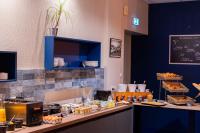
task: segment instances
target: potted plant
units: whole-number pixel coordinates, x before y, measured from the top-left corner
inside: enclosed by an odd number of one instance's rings
[[[47,14],[46,18],[47,24],[48,24],[50,28],[49,29],[51,35],[56,36],[57,36],[59,24],[62,16],[63,14],[65,17],[67,23],[67,21],[69,16],[69,12],[65,9],[65,6],[67,2],[67,0],[58,0],[58,2],[54,5],[56,6],[49,7],[47,10]]]

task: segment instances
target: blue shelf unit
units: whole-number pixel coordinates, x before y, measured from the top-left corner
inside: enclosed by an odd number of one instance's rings
[[[0,68],[0,72],[3,72],[8,73],[8,79],[6,80],[0,80],[0,82],[9,82],[16,81],[17,79],[17,52],[9,51],[0,51],[0,61],[1,63]]]
[[[98,61],[99,65],[97,68],[99,68],[101,63],[101,43],[99,42],[84,40],[69,38],[58,37],[52,36],[46,36],[45,39],[45,69],[48,70],[54,70],[73,69],[85,69],[94,68],[92,67],[84,68],[82,64],[83,61]],[[54,67],[54,59],[55,57],[59,57],[64,58],[65,64],[65,66],[63,67]]]

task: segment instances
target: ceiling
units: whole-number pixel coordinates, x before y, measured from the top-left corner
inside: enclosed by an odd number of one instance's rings
[[[145,0],[146,2],[150,4],[159,3],[164,3],[177,2],[191,1],[198,1],[196,0]]]

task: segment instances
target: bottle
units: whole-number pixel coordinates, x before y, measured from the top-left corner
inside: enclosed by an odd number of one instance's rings
[[[5,99],[5,94],[0,94],[0,125],[4,125],[6,122],[6,113],[4,101]]]

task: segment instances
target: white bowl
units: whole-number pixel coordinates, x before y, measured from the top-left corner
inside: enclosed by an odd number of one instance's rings
[[[128,84],[129,92],[135,92],[137,87],[137,84]]]
[[[138,88],[140,92],[145,92],[146,86],[146,84],[138,84]]]
[[[118,87],[118,92],[126,92],[127,88],[127,84],[119,84]]]
[[[99,64],[98,61],[83,61],[82,63],[84,67],[98,67]]]

